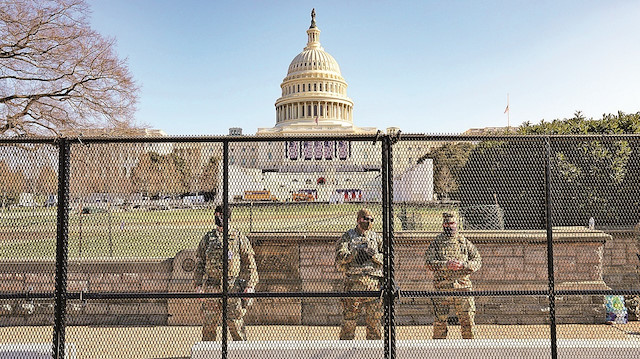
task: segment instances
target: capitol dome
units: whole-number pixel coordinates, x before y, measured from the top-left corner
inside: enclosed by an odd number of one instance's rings
[[[319,41],[320,29],[316,26],[315,15],[315,9],[311,14],[311,25],[307,31],[308,41],[302,52],[295,56],[289,66],[287,74],[281,84],[281,97],[275,102],[276,112],[276,123],[273,128],[265,129],[259,129],[258,134],[297,133],[351,133],[372,131],[368,128],[364,129],[353,127],[353,102],[347,95],[347,84],[341,73],[338,63],[331,55],[324,50]]]
[[[323,48],[318,45],[318,48],[305,48],[303,52],[297,55],[290,64],[287,76],[288,78],[289,76],[307,71],[325,71],[332,72],[336,75],[341,77],[340,69],[337,62],[329,53],[325,52]]]

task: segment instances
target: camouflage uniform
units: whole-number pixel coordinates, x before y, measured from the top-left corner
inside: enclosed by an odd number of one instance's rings
[[[633,316],[636,320],[640,320],[640,296],[625,296],[626,304],[630,314],[629,319],[631,320]],[[636,253],[638,261],[636,263],[640,262],[640,223],[637,223],[634,229],[634,236],[636,248]],[[636,264],[636,275],[640,276],[640,266]]]
[[[380,291],[383,276],[382,269],[383,258],[382,251],[382,237],[370,229],[362,234],[356,228],[346,231],[336,243],[336,263],[338,270],[346,274],[344,282],[344,291]],[[340,340],[354,340],[358,315],[362,310],[365,314],[366,326],[366,339],[371,340],[381,339],[380,320],[382,316],[381,302],[379,298],[367,298],[342,298],[343,312],[343,321],[340,334]],[[375,254],[368,258],[358,256],[358,248],[368,248],[375,249]]]
[[[201,286],[208,293],[222,293],[223,245],[223,232],[214,230],[204,235],[198,246],[196,253],[196,268],[194,274],[194,283],[196,287]],[[254,288],[258,281],[258,275],[252,246],[248,239],[240,233],[235,231],[229,231],[228,258],[228,287],[230,292],[239,292],[243,290],[240,286],[240,275],[247,275],[246,288]],[[205,299],[202,305],[204,320],[202,335],[202,341],[216,341],[216,328],[222,322],[222,304],[219,298]],[[241,302],[241,298],[228,298],[227,324],[233,340],[247,340],[243,318],[246,312]]]
[[[429,246],[426,252],[426,263],[428,268],[434,272],[434,288],[438,291],[472,291],[472,284],[470,278],[470,274],[478,270],[481,266],[481,257],[475,246],[462,235],[448,236],[440,233]],[[474,325],[475,307],[474,297],[434,297],[433,301],[435,313],[433,339],[445,339],[447,334],[447,322],[451,305],[455,306],[456,314],[460,322],[463,339],[473,339],[475,335]],[[464,268],[460,270],[450,270],[446,268],[448,260],[457,260],[463,263]]]

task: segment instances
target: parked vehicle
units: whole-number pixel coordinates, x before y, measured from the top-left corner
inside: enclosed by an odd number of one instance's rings
[[[313,194],[307,193],[292,193],[292,201],[315,201],[315,198]]]
[[[271,195],[270,191],[268,190],[261,190],[257,191],[244,191],[243,200],[248,201],[272,201],[274,202],[279,200],[275,197],[276,196]]]

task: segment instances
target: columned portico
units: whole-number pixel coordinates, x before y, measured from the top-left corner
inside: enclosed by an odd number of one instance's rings
[[[320,31],[315,22],[315,13],[312,13],[311,25],[307,31],[308,41],[302,52],[295,57],[289,66],[288,72],[281,85],[281,97],[275,102],[276,112],[276,122],[273,128],[259,128],[256,135],[291,134],[299,135],[304,133],[305,129],[309,130],[308,134],[364,134],[377,132],[377,128],[361,128],[353,125],[353,102],[347,95],[347,84],[341,73],[337,61],[328,53],[324,51],[319,39]]]

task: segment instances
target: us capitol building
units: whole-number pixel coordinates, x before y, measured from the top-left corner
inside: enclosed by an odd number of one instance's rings
[[[320,41],[320,29],[316,26],[315,9],[311,14],[311,25],[307,31],[308,41],[302,52],[295,56],[288,68],[288,72],[281,85],[281,97],[275,101],[276,114],[274,127],[258,129],[256,136],[264,138],[264,142],[231,142],[229,148],[229,201],[240,200],[245,191],[267,191],[281,202],[291,200],[293,193],[312,194],[317,201],[339,202],[346,201],[381,201],[381,142],[376,143],[344,140],[332,141],[286,141],[286,137],[308,136],[376,135],[379,131],[374,127],[358,127],[353,124],[353,102],[347,95],[347,83],[342,75],[337,61],[322,48]],[[400,153],[394,162],[395,201],[427,201],[433,199],[433,168],[431,160],[416,165],[417,153],[424,154],[429,150],[426,143],[409,143],[404,142]],[[239,128],[231,128],[228,136],[241,136],[243,131]],[[215,154],[201,151],[203,159]],[[397,131],[397,128],[389,128],[386,132]],[[221,192],[215,200],[222,201]],[[394,151],[401,149],[396,144]],[[222,167],[218,172],[222,177]]]

